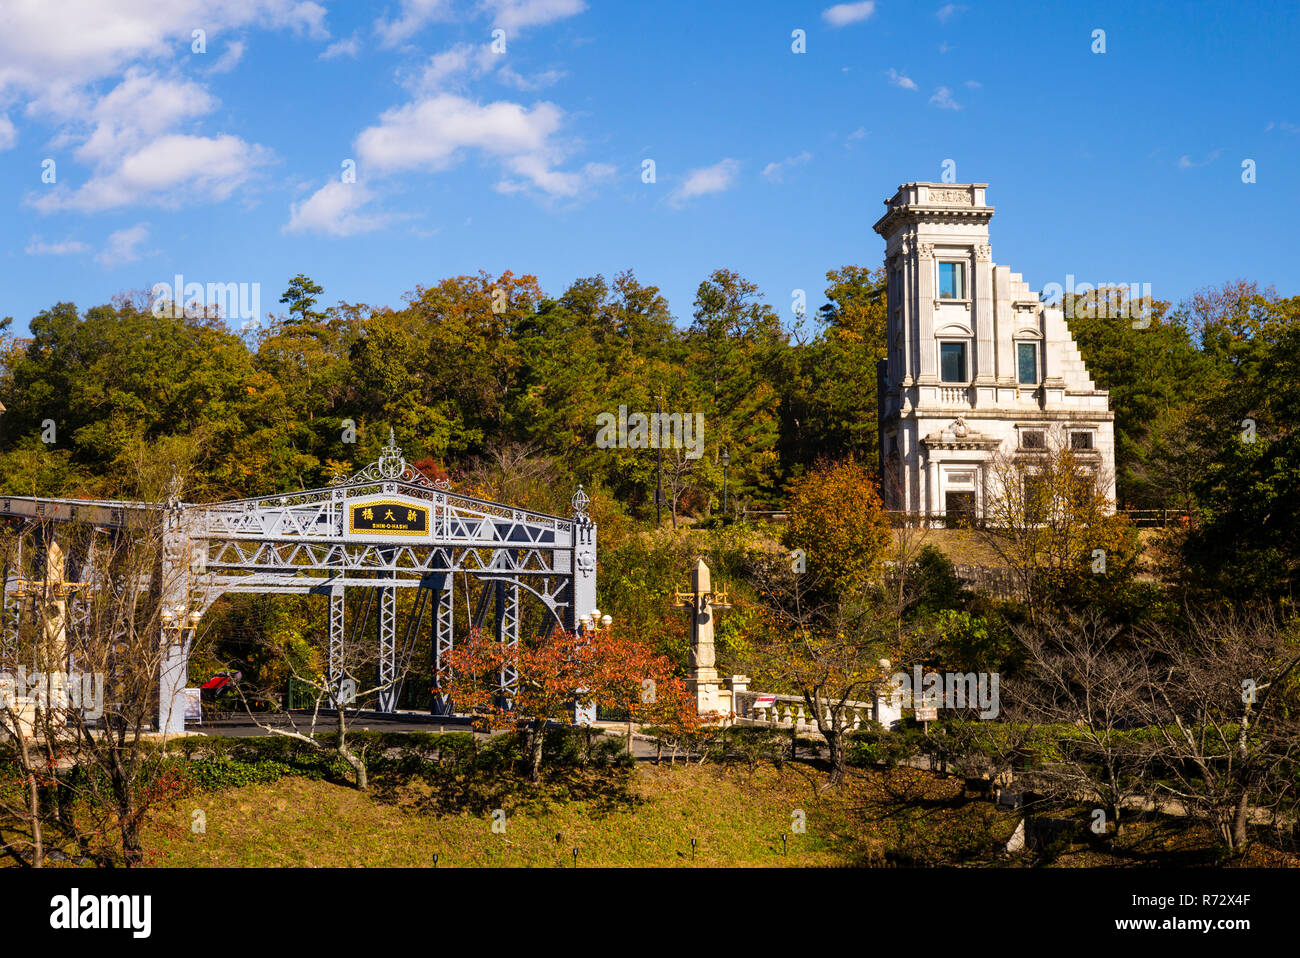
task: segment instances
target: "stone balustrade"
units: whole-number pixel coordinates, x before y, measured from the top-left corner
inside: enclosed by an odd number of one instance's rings
[[[765,694],[751,691],[737,691],[733,699],[737,723],[814,732],[818,732],[816,720],[802,696]],[[844,704],[843,727],[845,731],[857,731],[870,721],[879,721],[886,729],[901,717],[901,708],[895,708],[887,697],[881,696],[877,702],[850,701]],[[829,724],[831,718],[829,705],[823,718]]]

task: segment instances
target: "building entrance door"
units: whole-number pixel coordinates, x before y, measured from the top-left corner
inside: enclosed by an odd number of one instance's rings
[[[969,528],[973,526],[976,519],[975,494],[972,490],[964,492],[947,492],[945,497],[946,525],[950,528]]]

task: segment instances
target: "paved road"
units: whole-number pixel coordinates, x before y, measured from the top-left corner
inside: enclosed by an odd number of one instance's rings
[[[472,731],[469,719],[456,717],[440,719],[418,713],[398,713],[392,717],[375,713],[364,713],[348,716],[348,731],[412,732],[419,731],[435,733]],[[231,737],[247,737],[271,734],[264,726],[287,729],[295,726],[304,732],[311,724],[311,714],[294,712],[291,720],[285,713],[254,713],[254,718],[240,712],[230,719],[205,723],[201,726],[193,724],[187,726],[187,731],[216,736]],[[336,720],[333,714],[317,716],[317,732],[334,732]]]
[[[474,732],[469,717],[436,718],[424,713],[397,713],[391,716],[378,713],[368,712],[348,717],[348,731],[401,732],[473,732],[481,738],[488,738],[488,733]],[[294,712],[291,720],[285,713],[254,713],[254,718],[241,713],[229,719],[187,726],[187,732],[222,737],[250,737],[273,734],[263,726],[288,729],[295,726],[304,733],[310,725],[311,713]],[[639,736],[633,735],[633,755],[638,759],[652,759],[656,752],[654,744]],[[333,714],[317,716],[318,733],[334,732],[336,719]],[[621,737],[626,727],[621,723],[598,723],[601,732]]]

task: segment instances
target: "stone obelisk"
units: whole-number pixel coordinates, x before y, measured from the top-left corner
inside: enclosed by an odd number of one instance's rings
[[[714,608],[729,608],[726,596],[721,594],[716,597],[712,589],[710,570],[701,557],[692,571],[690,592],[676,592],[676,607],[687,609],[691,619],[691,632],[687,686],[696,699],[697,709],[701,715],[718,711],[719,678],[716,667],[713,616]]]

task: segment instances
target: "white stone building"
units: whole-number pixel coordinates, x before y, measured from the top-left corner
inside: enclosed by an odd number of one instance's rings
[[[1029,463],[1048,446],[1064,442],[1097,473],[1114,502],[1114,438],[1107,391],[1097,389],[1085,367],[1060,308],[1045,306],[1016,272],[993,262],[988,226],[995,209],[986,203],[986,184],[946,184],[915,182],[902,185],[873,229],[887,241],[888,352],[878,369],[882,492],[887,508],[939,518],[957,513],[983,517],[995,490],[996,463],[1020,459]]]

